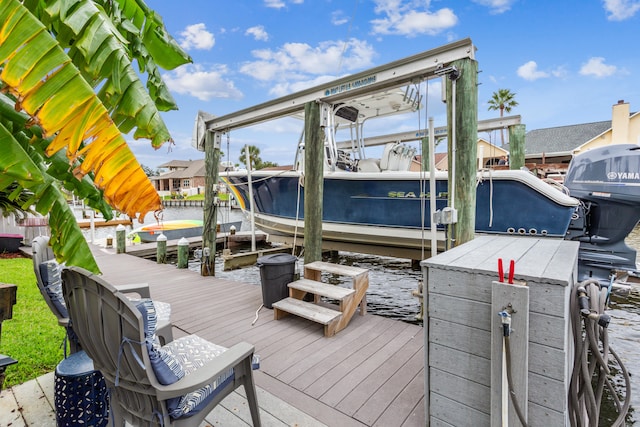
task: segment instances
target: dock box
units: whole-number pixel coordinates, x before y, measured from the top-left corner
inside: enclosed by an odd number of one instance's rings
[[[453,249],[421,262],[426,289],[425,296],[425,370],[427,374],[425,400],[426,414],[432,425],[479,426],[500,425],[502,403],[501,392],[503,349],[500,313],[505,307],[514,308],[511,345],[522,344],[520,354],[512,356],[512,366],[519,381],[515,393],[523,392],[520,406],[536,425],[568,426],[568,393],[573,361],[573,340],[571,331],[569,306],[571,291],[577,278],[577,262],[579,243],[557,239],[507,236],[482,236]],[[498,281],[498,259],[502,259],[505,273],[509,271],[510,261],[514,259],[514,286]],[[513,307],[504,301],[516,300],[518,292],[525,296]],[[501,302],[496,303],[496,297],[505,296]],[[512,409],[509,403],[509,416],[511,421]]]

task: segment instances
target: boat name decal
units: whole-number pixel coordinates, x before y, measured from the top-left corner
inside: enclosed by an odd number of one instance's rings
[[[390,191],[392,192],[388,192],[388,197],[393,198],[411,198],[422,197],[426,197],[426,193],[421,193],[419,197],[413,192],[412,192]]]
[[[366,77],[349,82],[339,85],[333,87],[325,90],[325,96],[335,95],[340,93],[359,88],[375,83],[377,79],[377,75],[372,75]]]
[[[640,172],[616,172],[612,171],[607,173],[607,177],[609,180],[613,180],[617,179],[622,180],[640,180]]]

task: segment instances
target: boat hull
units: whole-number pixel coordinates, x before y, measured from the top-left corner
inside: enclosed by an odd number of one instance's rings
[[[430,237],[424,233],[431,229],[429,197],[426,192],[429,187],[424,175],[416,172],[378,173],[347,173],[326,173],[323,184],[323,239],[356,243],[415,248],[423,247]],[[484,234],[513,234],[564,237],[578,202],[527,173],[520,171],[505,171],[479,176],[476,198],[476,232]],[[256,224],[266,232],[284,235],[304,235],[304,187],[298,191],[299,173],[293,172],[276,174],[259,171],[253,174],[255,182],[253,190]],[[235,172],[223,176],[244,210],[249,208],[247,175]],[[448,188],[446,174],[438,173],[436,185],[436,211],[446,207]],[[444,227],[437,224],[438,240],[444,240]]]
[[[159,235],[163,233],[168,240],[175,240],[183,238],[188,238],[202,236],[203,232],[203,221],[199,220],[178,220],[174,221],[168,221],[158,224],[148,225],[140,227],[132,231],[131,234],[135,234],[139,237],[140,241],[145,243],[156,242]],[[236,231],[241,231],[242,221],[234,221],[220,224],[219,232],[225,233],[229,233],[232,226],[235,227]]]

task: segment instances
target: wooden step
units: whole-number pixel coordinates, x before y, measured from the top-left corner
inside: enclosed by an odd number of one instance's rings
[[[355,293],[355,290],[341,287],[303,278],[288,284],[289,288],[295,289],[306,292],[325,297],[336,300],[342,300]]]
[[[368,270],[362,268],[319,261],[315,261],[304,265],[304,268],[309,270],[322,271],[334,274],[347,276],[354,277],[368,272]]]
[[[336,319],[340,317],[342,313],[338,311],[327,308],[311,303],[289,297],[273,303],[274,313],[274,318],[278,319],[282,317],[281,311],[299,316],[324,325],[328,325]]]

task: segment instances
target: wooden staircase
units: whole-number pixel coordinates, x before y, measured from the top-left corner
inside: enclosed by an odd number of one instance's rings
[[[368,270],[355,267],[317,261],[304,265],[304,278],[288,284],[290,297],[277,302],[273,303],[274,319],[278,320],[290,314],[296,315],[324,325],[324,335],[329,338],[346,327],[355,313],[359,305],[361,315],[366,314],[366,292],[369,285]],[[322,272],[351,277],[352,281],[351,289],[320,282]],[[322,297],[337,301],[337,304],[332,304],[322,301]],[[303,301],[307,294],[313,295],[313,302]]]

